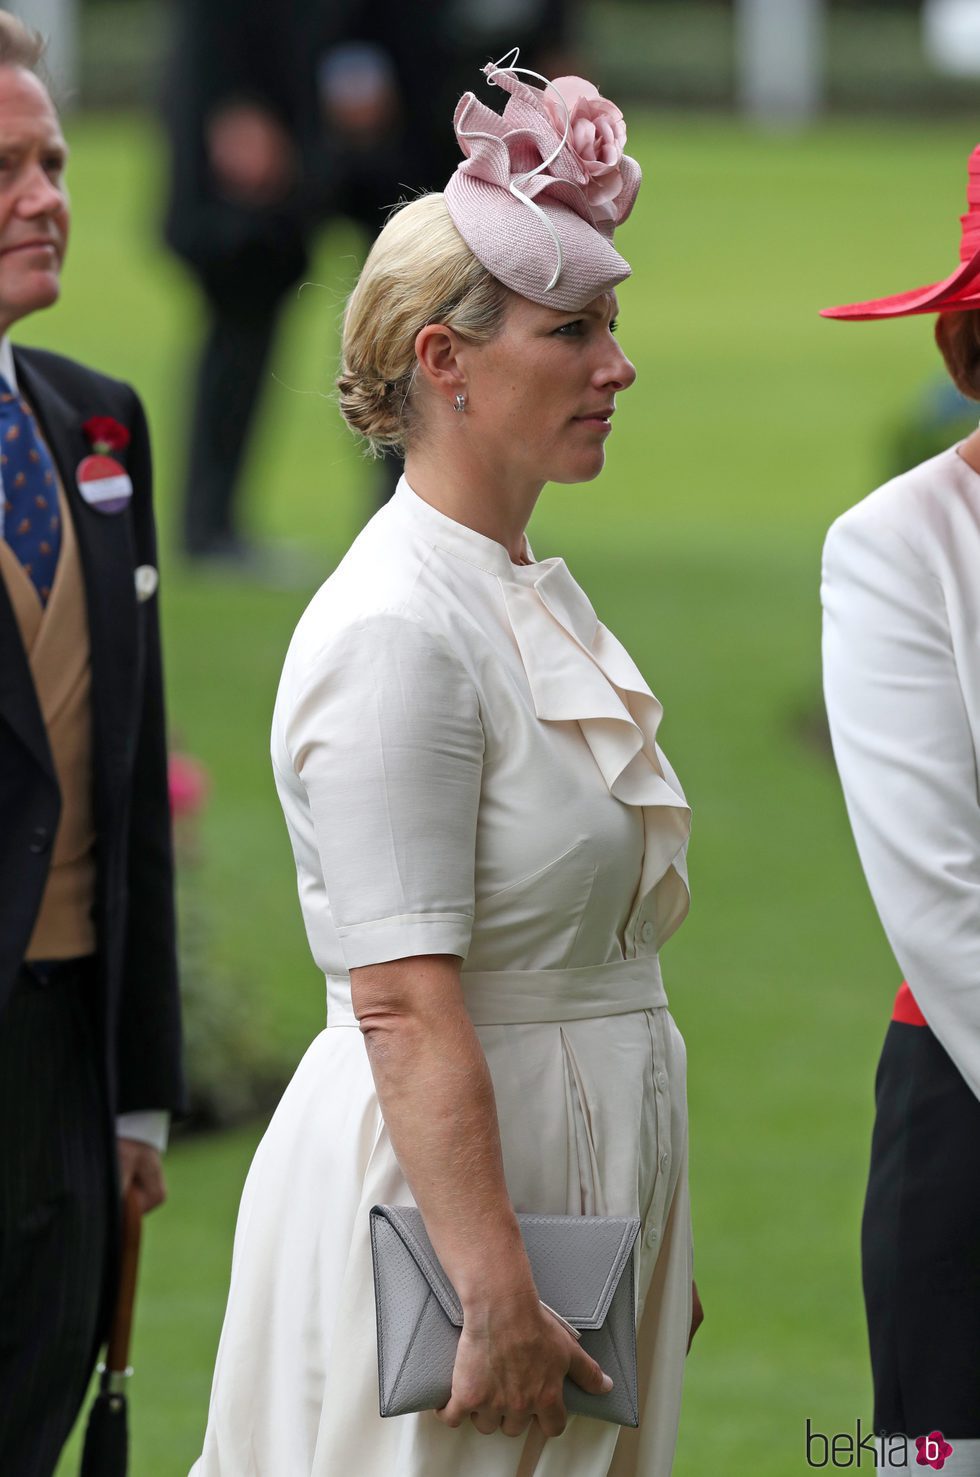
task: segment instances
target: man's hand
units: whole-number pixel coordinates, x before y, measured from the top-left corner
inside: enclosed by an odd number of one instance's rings
[[[161,1158],[158,1151],[146,1143],[120,1136],[117,1140],[121,1191],[123,1198],[132,1184],[139,1194],[141,1213],[146,1214],[165,1202],[167,1192]]]

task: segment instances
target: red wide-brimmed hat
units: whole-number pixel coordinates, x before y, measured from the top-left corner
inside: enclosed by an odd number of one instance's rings
[[[879,299],[824,309],[820,316],[857,321],[944,311],[953,311],[980,308],[980,144],[971,153],[968,166],[967,211],[961,217],[960,266],[949,276],[937,283]]]

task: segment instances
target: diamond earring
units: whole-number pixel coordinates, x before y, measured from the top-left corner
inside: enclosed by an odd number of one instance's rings
[[[453,410],[460,413],[465,412],[467,404],[467,396],[463,393],[457,393],[453,402]]]

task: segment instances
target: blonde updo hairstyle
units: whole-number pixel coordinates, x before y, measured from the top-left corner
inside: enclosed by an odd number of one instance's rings
[[[430,193],[401,206],[389,219],[371,249],[345,310],[342,335],[341,372],[337,380],[340,411],[350,428],[366,439],[371,454],[378,456],[389,448],[404,453],[420,422],[416,384],[415,337],[429,323],[442,323],[470,344],[490,342],[502,326],[506,305],[506,289],[477,260],[454,226],[441,193]]]

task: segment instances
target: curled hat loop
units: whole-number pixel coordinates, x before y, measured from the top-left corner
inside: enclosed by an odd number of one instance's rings
[[[545,172],[561,153],[568,140],[571,122],[571,113],[566,100],[558,88],[548,79],[536,71],[515,65],[520,53],[518,46],[514,48],[485,71],[488,81],[495,86],[495,76],[505,71],[513,75],[519,74],[537,79],[553,92],[561,103],[565,118],[564,130],[557,147],[533,169],[511,180],[508,188],[511,194],[527,206],[544,225],[551,235],[556,249],[557,261],[555,272],[544,291],[552,291],[559,280],[564,263],[561,241],[556,230],[541,207],[524,193],[522,187],[537,175]]]

